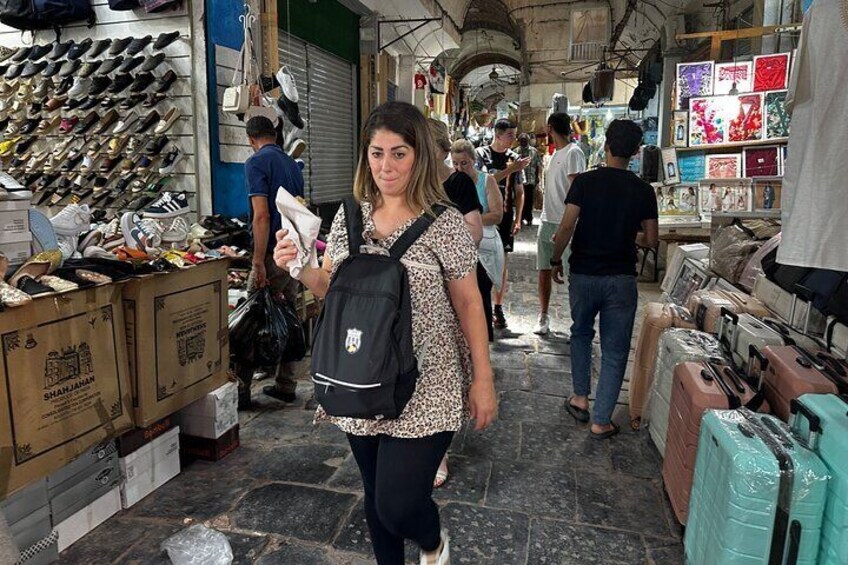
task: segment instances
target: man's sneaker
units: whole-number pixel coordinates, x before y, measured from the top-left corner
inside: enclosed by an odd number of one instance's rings
[[[162,162],[160,167],[158,170],[161,175],[171,174],[175,169],[180,160],[183,158],[183,154],[178,147],[174,146],[166,155]]]
[[[89,230],[91,214],[88,205],[84,205],[70,204],[50,219],[55,231],[58,235],[77,236],[81,233]]]
[[[547,314],[541,314],[537,323],[532,332],[537,335],[547,335],[550,330],[549,322],[549,318]]]
[[[141,220],[138,215],[132,212],[127,212],[122,215],[120,222],[124,240],[126,245],[144,251],[149,248],[158,247],[161,243],[161,233],[154,226],[149,223],[142,224]]]
[[[182,242],[187,240],[189,235],[189,227],[184,217],[180,216],[174,219],[162,233],[162,242],[173,243]]]
[[[78,239],[78,235],[59,235],[57,238],[58,244],[58,248],[61,252],[64,260],[71,259],[73,255],[77,252]]]
[[[493,325],[494,329],[502,330],[507,328],[507,322],[506,322],[502,308],[498,306],[494,307],[493,320]]]
[[[278,71],[276,74],[277,81],[280,85],[282,92],[291,102],[295,103],[299,102],[299,96],[294,77],[292,76],[287,67],[283,66]]]
[[[188,199],[185,193],[180,193],[164,192],[161,197],[145,208],[143,212],[145,217],[162,219],[167,218],[171,218],[185,214],[190,211],[190,207]]]

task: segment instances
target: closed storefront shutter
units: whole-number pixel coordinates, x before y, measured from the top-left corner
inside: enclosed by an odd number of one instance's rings
[[[289,67],[296,80],[300,97],[299,107],[303,118],[307,122],[306,129],[300,136],[308,142],[308,151],[301,157],[305,163],[304,176],[307,199],[314,205],[338,201],[351,193],[356,159],[356,99],[355,66],[337,57],[294,37],[289,40],[284,32],[279,39],[280,63]]]

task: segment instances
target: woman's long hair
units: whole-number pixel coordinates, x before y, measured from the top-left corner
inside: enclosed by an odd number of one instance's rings
[[[437,157],[438,152],[426,119],[416,107],[408,103],[395,101],[382,104],[372,111],[363,129],[353,191],[357,202],[368,201],[376,208],[382,204],[382,197],[370,171],[368,153],[371,141],[378,130],[385,130],[397,134],[414,150],[415,161],[405,193],[407,206],[415,212],[430,212],[434,204],[448,202],[448,198],[440,181]]]

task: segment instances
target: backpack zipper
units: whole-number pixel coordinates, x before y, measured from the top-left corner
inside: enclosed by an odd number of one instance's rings
[[[370,389],[382,387],[382,383],[377,383],[364,385],[351,383],[344,381],[337,380],[320,373],[314,373],[316,374],[311,378],[314,383],[327,386],[339,386],[356,389]],[[317,380],[322,379],[324,380]]]

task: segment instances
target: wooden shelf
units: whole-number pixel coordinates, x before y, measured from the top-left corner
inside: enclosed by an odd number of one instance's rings
[[[778,139],[774,139],[754,141],[740,142],[725,144],[720,144],[702,145],[691,147],[674,147],[679,152],[708,151],[716,150],[739,149],[739,148],[768,146],[779,145],[784,145],[788,143],[788,138],[780,138]]]

